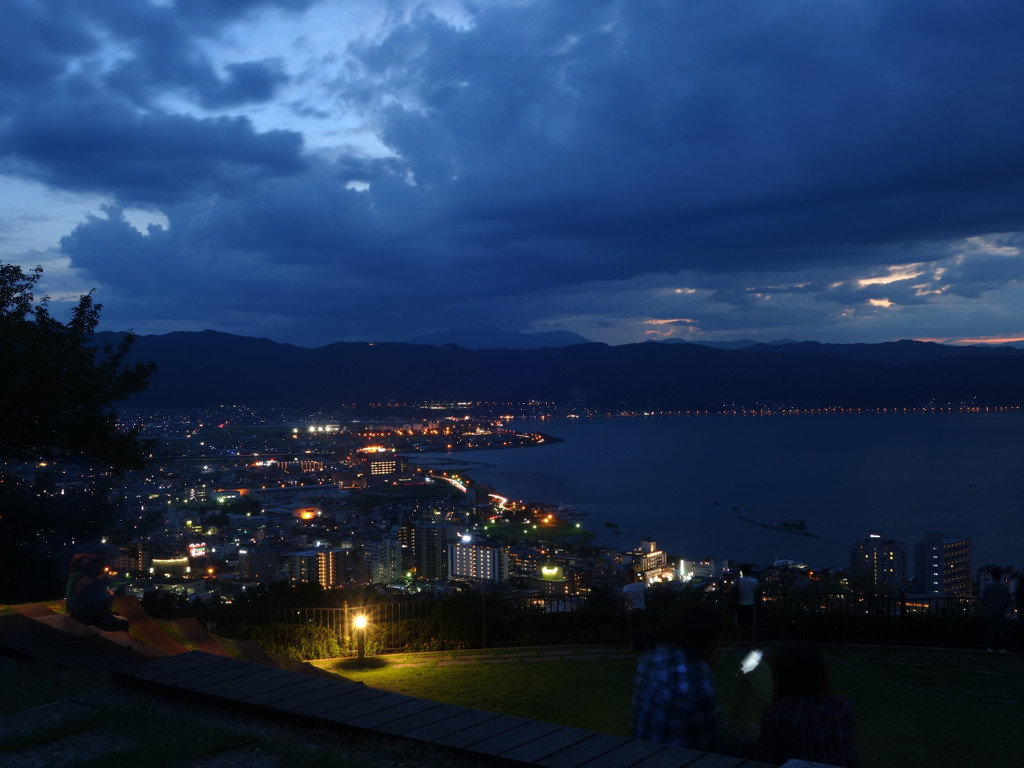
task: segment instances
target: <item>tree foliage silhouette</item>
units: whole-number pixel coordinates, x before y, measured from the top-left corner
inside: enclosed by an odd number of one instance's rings
[[[51,316],[47,296],[36,302],[33,292],[42,274],[40,266],[26,273],[17,265],[0,264],[0,356],[5,372],[0,381],[0,460],[23,462],[68,458],[87,462],[107,470],[137,469],[144,464],[144,448],[135,431],[119,430],[113,405],[144,389],[155,367],[147,363],[125,363],[135,337],[128,333],[118,345],[95,343],[94,336],[102,307],[94,302],[91,293],[81,296],[66,324]]]
[[[152,364],[126,362],[134,337],[126,334],[118,344],[98,343],[94,337],[102,306],[94,302],[91,293],[80,297],[66,323],[52,317],[47,296],[37,301],[34,293],[43,271],[39,266],[27,272],[17,265],[0,264],[0,440],[0,600],[52,598],[60,577],[51,560],[76,542],[99,533],[112,521],[114,506],[110,499],[117,477],[123,470],[143,467],[147,448],[135,430],[120,430],[113,405],[144,389],[155,368]]]

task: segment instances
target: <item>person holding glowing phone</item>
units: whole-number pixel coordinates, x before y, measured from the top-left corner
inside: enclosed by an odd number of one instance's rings
[[[822,654],[810,645],[794,643],[781,646],[773,653],[770,663],[774,687],[774,700],[763,714],[756,758],[769,763],[781,764],[789,760],[803,760],[846,768],[857,768],[858,760],[854,744],[854,713],[852,703],[844,697],[830,692],[825,660]]]

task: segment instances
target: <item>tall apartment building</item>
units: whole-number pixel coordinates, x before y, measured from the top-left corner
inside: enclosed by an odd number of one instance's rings
[[[915,545],[915,582],[919,593],[928,595],[958,597],[972,597],[971,541],[967,538],[957,537],[944,537],[942,532],[925,532],[924,540]]]
[[[972,548],[970,539],[958,537],[945,537],[943,541],[943,549],[945,588],[945,595],[952,597],[973,597],[972,560]]]
[[[442,523],[417,524],[415,531],[414,559],[417,576],[422,579],[440,580],[449,578],[448,569],[448,544],[456,539],[456,532],[453,526]]]
[[[288,568],[290,580],[294,582],[313,583],[327,588],[341,585],[346,579],[346,559],[349,551],[342,549],[312,549],[288,554]]]
[[[479,583],[497,583],[509,581],[509,558],[508,547],[498,545],[488,541],[466,535],[460,540],[448,544],[448,566],[449,578]]]
[[[366,544],[364,548],[365,579],[368,583],[377,584],[394,584],[400,582],[406,573],[403,567],[403,545],[398,537],[397,526],[382,537],[380,541]]]
[[[902,542],[884,538],[883,531],[872,531],[867,538],[855,542],[851,551],[850,571],[852,575],[867,578],[874,594],[897,594],[903,589],[907,579],[907,568],[906,545]]]
[[[238,573],[240,578],[247,581],[255,581],[261,583],[269,583],[279,578],[282,570],[278,561],[277,551],[268,550],[240,549],[238,553]]]

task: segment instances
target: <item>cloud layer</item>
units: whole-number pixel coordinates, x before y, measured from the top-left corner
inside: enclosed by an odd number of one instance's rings
[[[108,324],[148,332],[209,327],[309,344],[356,339],[402,339],[447,327],[485,325],[521,329],[565,329],[614,343],[667,336],[686,338],[780,337],[876,341],[890,338],[1024,335],[1020,284],[1024,223],[1024,80],[1024,5],[997,0],[977,7],[952,0],[711,1],[498,2],[469,7],[364,3],[343,17],[315,0],[147,3],[132,0],[48,3],[13,0],[0,35],[0,165],[9,195],[28,182],[92,197],[96,203],[64,237],[36,249],[59,248],[85,288],[98,286]],[[37,251],[0,255],[0,259],[36,264]]]

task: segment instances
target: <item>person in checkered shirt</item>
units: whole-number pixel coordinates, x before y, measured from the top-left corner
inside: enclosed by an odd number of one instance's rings
[[[717,701],[710,667],[724,627],[724,622],[719,612],[710,605],[696,603],[684,610],[668,643],[660,644],[642,655],[638,663],[632,707],[632,731],[637,739],[707,751],[718,751],[722,745],[717,713]]]

